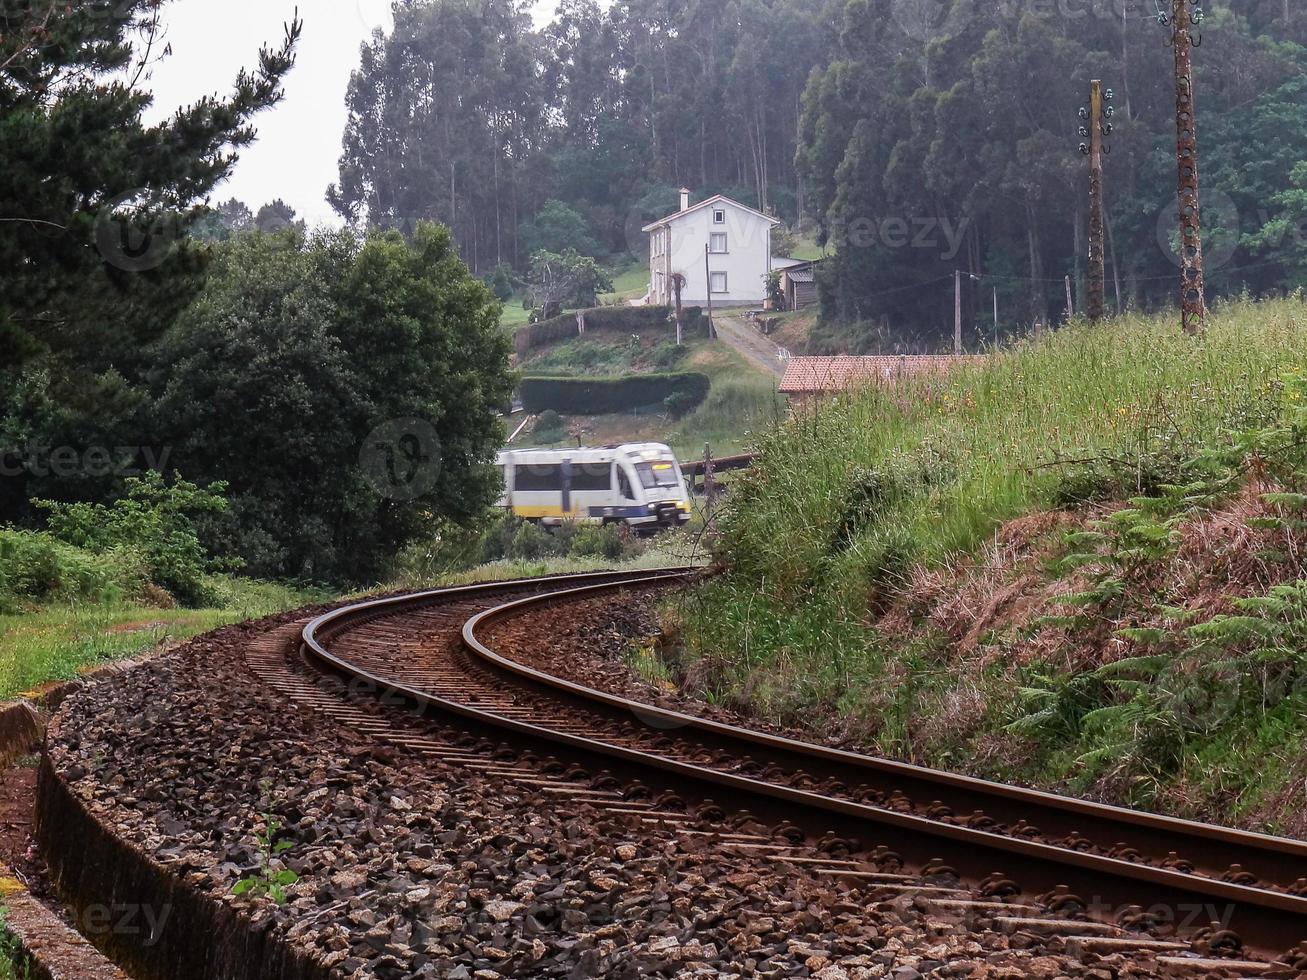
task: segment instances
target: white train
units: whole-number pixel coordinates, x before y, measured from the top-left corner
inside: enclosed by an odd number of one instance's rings
[[[517,516],[551,526],[570,521],[589,523],[624,523],[639,530],[679,526],[690,519],[690,504],[685,482],[678,462],[668,447],[654,442],[596,448],[504,450],[499,453],[496,461],[502,470],[505,490],[497,505],[510,510]]]

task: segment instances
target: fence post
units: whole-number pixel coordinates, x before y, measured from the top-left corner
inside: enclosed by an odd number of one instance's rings
[[[704,454],[704,491],[706,511],[711,512],[715,501],[716,491],[712,457],[710,444],[706,443]]]

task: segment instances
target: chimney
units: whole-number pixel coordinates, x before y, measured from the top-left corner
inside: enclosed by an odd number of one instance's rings
[[[689,208],[690,190],[686,187],[682,187],[680,190],[680,210],[684,211]]]

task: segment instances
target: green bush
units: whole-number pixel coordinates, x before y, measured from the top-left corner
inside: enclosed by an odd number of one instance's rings
[[[549,532],[528,521],[523,521],[518,524],[510,543],[509,553],[505,557],[513,558],[534,559],[563,553],[557,542]]]
[[[537,413],[550,409],[567,414],[601,414],[627,411],[661,403],[674,394],[683,393],[687,397],[679,403],[687,411],[702,402],[710,390],[710,379],[701,373],[682,373],[635,375],[608,378],[602,377],[569,378],[529,377],[521,380],[520,395],[527,411]]]
[[[483,281],[499,300],[506,302],[512,298],[514,291],[511,265],[501,262],[489,273],[483,277]]]
[[[47,512],[48,536],[77,550],[97,556],[131,553],[141,556],[150,580],[187,606],[201,607],[211,599],[203,580],[205,573],[231,564],[211,561],[200,542],[194,521],[195,516],[222,512],[226,506],[222,483],[205,490],[178,478],[170,487],[157,471],[149,471],[144,477],[127,479],[128,495],[109,505],[34,500],[34,504]],[[49,557],[37,568],[49,572]]]
[[[679,420],[695,408],[697,402],[693,395],[685,391],[676,391],[664,399],[663,404],[672,420]]]
[[[115,548],[101,554],[81,549],[41,532],[8,530],[0,530],[0,609],[12,608],[19,600],[45,601],[54,600],[100,602],[115,602],[138,595],[148,582],[147,563],[139,553],[127,548]]]
[[[615,561],[634,557],[642,553],[644,544],[627,528],[616,525],[603,526],[568,522],[548,529],[502,511],[492,518],[481,537],[479,552],[481,563],[505,560],[533,560],[550,557],[600,557]]]
[[[557,442],[562,440],[566,435],[563,421],[559,413],[551,409],[546,409],[538,415],[532,433],[537,440],[543,442]]]
[[[571,542],[569,553],[575,557],[600,557],[615,561],[640,553],[640,546],[638,541],[628,528],[616,525],[597,526],[589,525],[578,529]]]
[[[667,371],[677,366],[688,354],[688,348],[670,341],[662,344],[655,348],[652,354],[652,363],[661,371]]]

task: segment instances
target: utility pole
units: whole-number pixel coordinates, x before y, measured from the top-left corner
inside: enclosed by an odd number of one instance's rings
[[[1068,273],[1065,277],[1066,309],[1066,316],[1069,320],[1074,314],[1074,305],[1071,280],[1071,277]]]
[[[954,355],[962,355],[962,271],[958,268],[955,272],[955,314],[954,337]]]
[[[1088,267],[1089,280],[1087,317],[1093,322],[1099,322],[1104,317],[1105,295],[1105,233],[1103,179],[1103,139],[1110,131],[1111,123],[1104,123],[1104,96],[1100,79],[1091,81],[1088,127],[1089,137],[1088,151],[1090,176],[1089,249]],[[1110,105],[1106,112],[1110,116],[1112,112]]]
[[[1199,175],[1192,65],[1193,29],[1200,26],[1204,18],[1200,0],[1171,0],[1170,14],[1160,6],[1163,0],[1157,0],[1159,5],[1157,17],[1159,24],[1171,27],[1175,63],[1178,189],[1180,236],[1182,328],[1186,334],[1195,335],[1204,329],[1206,312],[1199,198]]]
[[[999,316],[997,286],[993,286],[993,311],[994,333],[994,345],[997,350],[999,343]]]

